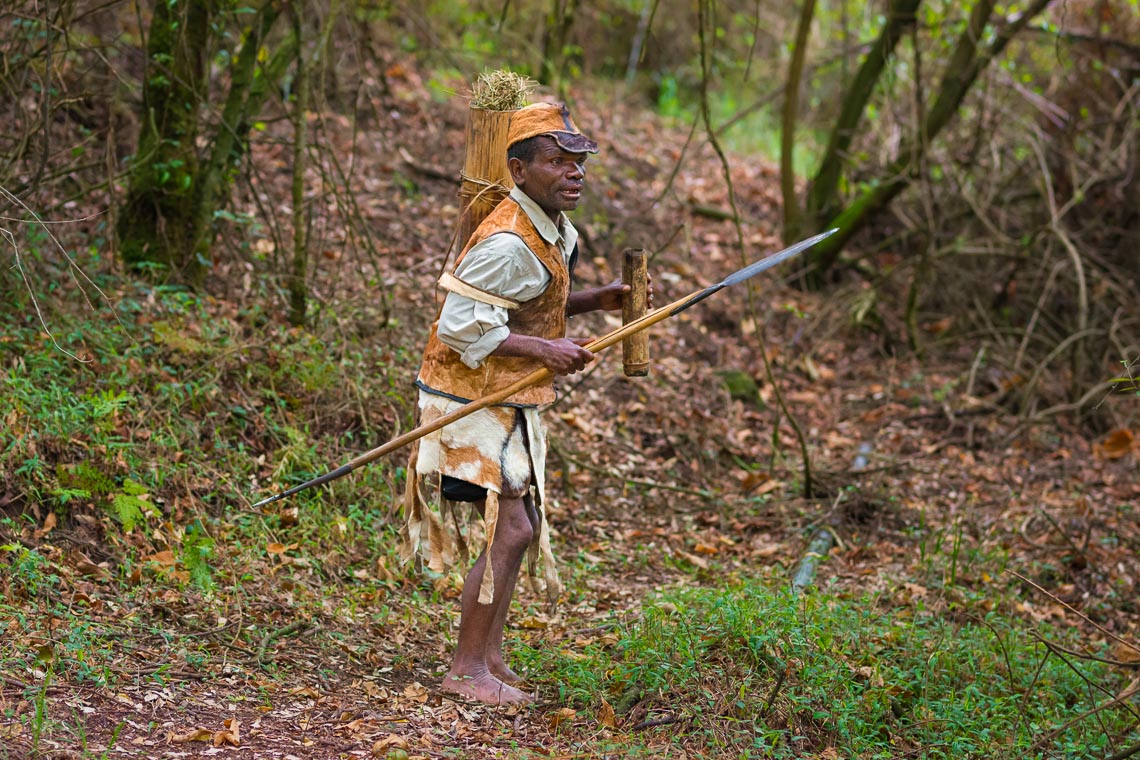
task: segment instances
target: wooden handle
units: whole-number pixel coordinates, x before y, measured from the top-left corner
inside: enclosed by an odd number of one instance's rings
[[[623,324],[629,324],[638,320],[646,314],[648,307],[647,282],[647,253],[642,249],[627,249],[623,255],[623,284],[630,286],[631,290],[623,295],[622,314]],[[648,331],[641,331],[623,340],[622,345],[624,375],[631,377],[643,377],[649,374],[649,354]]]

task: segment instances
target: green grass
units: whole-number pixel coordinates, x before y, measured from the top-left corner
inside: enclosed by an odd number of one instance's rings
[[[521,655],[530,672],[549,673],[562,698],[580,706],[598,708],[603,697],[616,707],[636,695],[647,709],[643,718],[674,721],[655,730],[689,751],[741,758],[795,758],[833,746],[843,758],[1102,758],[1110,754],[1108,739],[1138,738],[1134,716],[1122,708],[1082,721],[1039,746],[1042,736],[1107,699],[1089,684],[1104,684],[1114,693],[1125,686],[1125,678],[1101,663],[1078,662],[1083,678],[1029,635],[1020,622],[965,600],[935,612],[920,600],[902,604],[883,595],[849,598],[823,593],[793,597],[778,580],[739,577],[720,587],[671,589],[646,602],[641,615],[609,647],[594,643],[577,652],[556,652],[540,643]],[[623,742],[624,751],[639,757],[642,751]],[[1046,638],[1072,638],[1044,628]]]
[[[94,361],[81,364],[47,343],[29,308],[15,308],[0,318],[0,462],[0,470],[13,474],[12,489],[56,511],[62,523],[74,511],[112,515],[124,535],[147,534],[168,521],[195,580],[207,584],[211,553],[209,537],[217,520],[271,489],[301,482],[382,441],[393,420],[377,419],[395,410],[405,428],[411,412],[393,392],[392,361],[406,361],[406,354],[374,335],[370,344],[267,324],[256,313],[234,313],[178,289],[127,285],[128,294],[117,306],[121,324],[108,313],[48,314],[58,340],[65,350],[93,355]],[[389,504],[400,474],[381,462],[352,477],[351,491]],[[320,490],[295,500],[299,506],[323,501]]]

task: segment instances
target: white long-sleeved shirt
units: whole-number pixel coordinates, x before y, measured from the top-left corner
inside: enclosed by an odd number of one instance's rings
[[[548,271],[517,235],[497,232],[470,249],[455,272],[455,277],[480,290],[520,302],[532,300],[544,292],[551,279]],[[507,308],[481,302],[450,291],[446,296],[439,318],[437,334],[442,342],[459,353],[464,364],[475,369],[511,334],[507,324],[509,314]],[[546,242],[557,245],[567,266],[579,234],[564,213],[560,213],[558,225],[554,223],[542,208],[516,186],[509,195],[517,201]]]

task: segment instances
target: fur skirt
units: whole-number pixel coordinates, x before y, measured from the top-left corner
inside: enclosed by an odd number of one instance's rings
[[[544,505],[544,479],[547,437],[538,409],[495,406],[475,412],[417,441],[411,450],[405,494],[404,556],[409,560],[422,555],[431,571],[445,573],[461,561],[465,566],[470,560],[469,543],[481,542],[483,551],[489,551],[493,543],[501,493],[520,494],[533,503],[540,522],[527,554],[528,575],[534,580],[541,562],[548,599],[555,602],[562,589],[554,563]],[[470,505],[444,500],[439,488],[439,475],[447,475],[488,489],[482,521]],[[419,425],[424,425],[464,405],[460,402],[420,390],[419,401]],[[491,562],[486,562],[478,599],[481,604],[490,604],[494,594],[494,580]]]

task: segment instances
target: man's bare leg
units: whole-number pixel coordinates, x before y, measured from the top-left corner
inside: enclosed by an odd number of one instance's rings
[[[503,656],[503,639],[506,621],[518,576],[517,571],[511,578],[509,587],[501,605],[497,606],[486,653],[486,661],[491,672],[503,682],[510,685],[521,683],[523,679],[507,665]],[[532,531],[532,536],[537,535],[540,528],[538,514],[532,499],[528,495],[524,500],[524,506]]]
[[[485,653],[485,658],[489,671],[507,685],[514,685],[520,683],[523,679],[514,672],[505,662],[502,651],[502,645],[506,620],[518,576],[517,572],[511,579],[502,604],[496,607],[492,626]]]
[[[478,598],[487,556],[483,554],[466,577],[461,601],[462,607],[459,636],[452,666],[442,683],[443,690],[489,704],[516,704],[532,701],[526,693],[503,682],[490,670],[486,654],[490,640],[496,639],[501,643],[506,614],[499,615],[500,608],[508,609],[524,554],[534,533],[522,498],[499,496],[499,514],[489,558],[494,571],[495,591],[491,604],[479,604]]]

